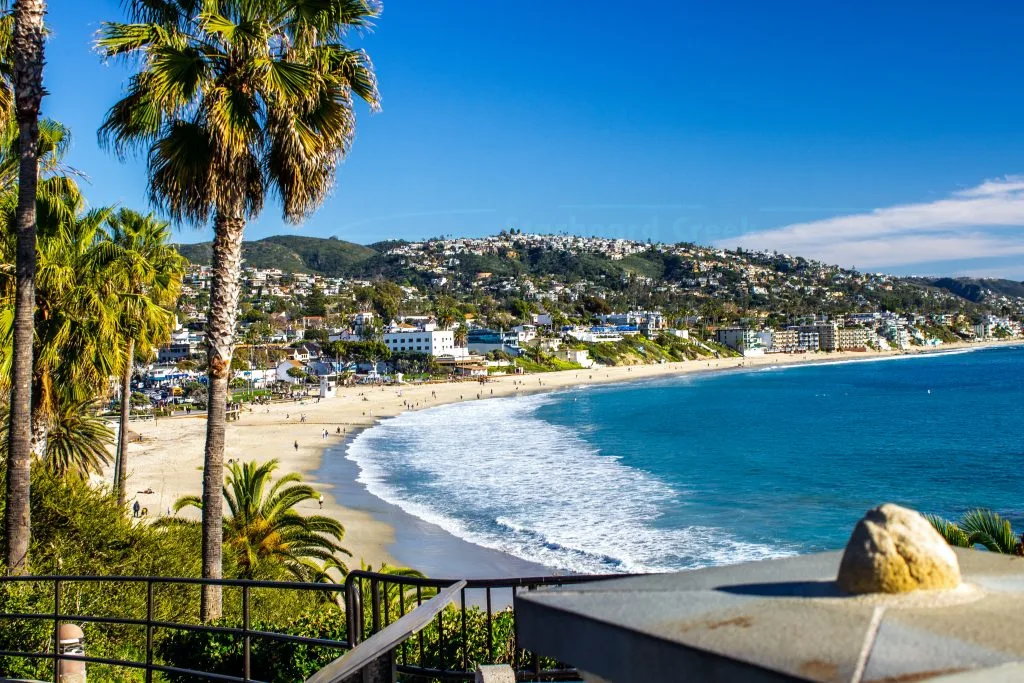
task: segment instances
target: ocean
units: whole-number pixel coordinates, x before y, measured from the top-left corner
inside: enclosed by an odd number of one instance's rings
[[[361,433],[350,443],[346,456],[360,467],[359,481],[373,494],[465,540],[563,571],[587,573],[667,571],[842,548],[855,522],[872,506],[888,501],[952,517],[974,506],[991,507],[1020,525],[1024,517],[1024,348],[1001,348],[731,371],[455,404],[399,415]]]

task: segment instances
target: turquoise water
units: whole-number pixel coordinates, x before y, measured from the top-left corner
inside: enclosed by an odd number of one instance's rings
[[[1024,350],[1018,347],[898,358],[729,372],[453,405],[399,416],[359,435],[347,453],[361,468],[360,480],[375,494],[465,539],[558,569],[584,572],[672,570],[842,547],[855,521],[871,506],[890,501],[953,517],[971,506],[987,506],[1024,523],[1024,383]]]

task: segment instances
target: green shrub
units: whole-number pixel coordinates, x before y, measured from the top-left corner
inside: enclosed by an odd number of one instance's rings
[[[243,669],[243,637],[234,634],[175,631],[158,641],[158,655],[169,666],[237,676]],[[267,638],[251,637],[250,663],[252,675],[255,679],[279,683],[287,683],[304,680],[339,656],[342,651],[332,648],[276,641]],[[319,608],[307,611],[294,618],[271,622],[260,620],[250,622],[251,630],[342,641],[347,637],[344,612],[336,606],[324,605]],[[173,683],[191,683],[195,678],[185,675],[167,674],[167,679]],[[242,628],[241,620],[221,620],[216,626]]]

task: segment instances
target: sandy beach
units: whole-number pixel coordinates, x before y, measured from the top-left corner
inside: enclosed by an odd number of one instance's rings
[[[463,568],[462,572],[486,575],[536,573],[541,567],[449,537],[430,544],[416,541],[435,532],[448,534],[402,512],[369,494],[355,479],[358,474],[355,464],[343,459],[346,439],[381,420],[409,410],[421,410],[460,401],[480,400],[601,383],[635,381],[702,372],[724,371],[732,369],[873,358],[898,355],[905,352],[839,352],[806,354],[775,354],[761,357],[603,368],[490,378],[484,386],[475,381],[423,385],[343,387],[333,399],[312,399],[243,409],[240,420],[227,424],[225,460],[280,460],[280,472],[297,471],[324,496],[323,513],[340,520],[347,530],[343,544],[354,554],[349,566],[358,567],[360,562],[377,566],[384,562],[416,567],[434,575],[459,566],[450,554],[472,550],[474,557],[465,559],[465,565],[479,564],[479,572]],[[179,496],[201,493],[205,413],[133,423],[130,428],[142,436],[142,442],[129,445],[128,501],[138,500],[151,516],[168,514]],[[984,344],[962,344],[915,350],[909,353],[947,352],[961,348],[980,348]],[[310,502],[306,512],[318,511],[318,503]]]

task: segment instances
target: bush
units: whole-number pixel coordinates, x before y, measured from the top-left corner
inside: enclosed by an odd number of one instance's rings
[[[158,654],[168,665],[178,667],[236,676],[243,670],[243,638],[234,634],[176,631],[158,642]],[[275,641],[267,638],[253,637],[251,641],[250,664],[253,678],[274,683],[287,683],[304,680],[339,656],[342,651],[331,648]],[[308,637],[342,641],[346,639],[346,626],[344,612],[337,606],[326,604],[284,622],[250,621],[251,629]],[[192,683],[193,677],[176,674],[167,674],[167,679],[173,683]],[[221,620],[216,626],[242,628],[241,620]]]

